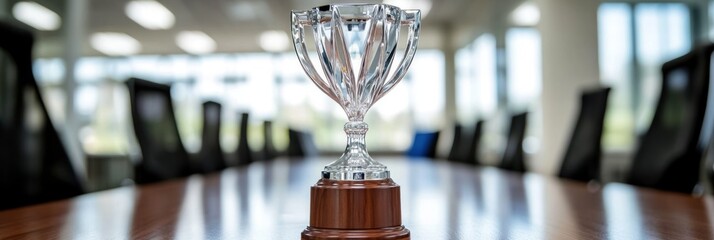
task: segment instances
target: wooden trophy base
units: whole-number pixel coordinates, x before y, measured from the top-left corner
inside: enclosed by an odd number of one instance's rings
[[[321,179],[311,189],[310,224],[302,233],[302,240],[337,239],[410,239],[410,232],[402,225],[401,218],[400,187],[390,178],[382,180],[344,181]]]

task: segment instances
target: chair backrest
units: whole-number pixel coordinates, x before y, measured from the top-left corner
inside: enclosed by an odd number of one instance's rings
[[[600,172],[600,157],[602,153],[602,146],[601,144],[603,124],[605,121],[605,113],[607,109],[607,101],[610,91],[610,87],[583,92],[580,98],[580,112],[574,126],[568,147],[563,158],[558,175],[559,177],[583,181],[599,180]]]
[[[272,132],[273,134],[272,127],[272,121],[267,121],[267,120],[263,122],[263,131],[264,143],[263,148],[261,154],[261,158],[266,160],[270,160],[275,158],[278,154],[277,151],[274,146]]]
[[[221,104],[213,101],[208,101],[203,103],[203,125],[201,149],[198,156],[200,158],[196,160],[200,172],[211,172],[224,169],[226,165],[223,151],[220,144],[221,112]]]
[[[710,74],[710,67],[712,52],[714,45],[708,45],[692,51],[685,55],[665,63],[662,67],[662,85],[660,97],[650,127],[641,139],[640,143],[635,155],[627,182],[632,184],[666,190],[684,192],[691,192],[698,181],[701,157],[701,149],[699,145],[700,134],[706,106]]]
[[[460,157],[461,153],[465,151],[463,149],[465,146],[464,131],[465,131],[464,127],[460,124],[456,123],[455,125],[454,123],[453,134],[453,138],[452,142],[451,149],[447,158],[448,160],[455,161],[460,161],[459,157]]]
[[[479,150],[480,146],[481,138],[483,134],[483,128],[484,122],[483,120],[479,120],[476,124],[473,131],[471,136],[470,147],[468,154],[467,161],[469,163],[479,164],[480,163],[479,154]]]
[[[238,146],[236,151],[237,161],[239,165],[245,165],[249,164],[254,161],[253,151],[251,149],[250,145],[248,141],[248,131],[249,117],[249,113],[240,113],[240,124],[239,141]]]
[[[319,153],[315,144],[313,137],[311,133],[290,128],[288,129],[289,141],[288,147],[286,153],[288,157],[310,157],[317,156]]]
[[[595,90],[584,92],[581,97],[581,105],[579,114],[571,136],[570,141],[562,162],[559,174],[560,177],[583,181],[599,180],[601,151],[601,142],[604,120],[610,88],[603,88]]]
[[[409,149],[407,150],[406,155],[410,157],[415,157],[436,158],[437,147],[438,145],[438,141],[440,134],[439,130],[432,132],[416,132],[413,139],[412,143]]]
[[[711,194],[714,194],[714,141],[710,140],[706,149],[704,153],[703,160],[703,165],[705,169],[705,174],[709,184]]]
[[[32,72],[32,47],[34,43],[34,37],[31,31],[24,28],[19,24],[0,21],[0,71],[0,154],[0,196],[0,210],[20,206],[75,196],[84,193],[84,184],[74,168],[61,140],[53,125],[43,101],[40,91]]]
[[[192,163],[180,137],[170,93],[170,86],[131,77],[126,83],[129,90],[134,131],[141,151],[142,158],[135,167],[135,181],[139,183],[147,183],[185,176],[191,173]]]
[[[500,163],[499,167],[505,169],[514,171],[525,172],[526,168],[524,160],[523,142],[525,135],[527,119],[527,113],[521,113],[512,116],[506,146],[501,163]]]
[[[479,163],[478,156],[478,150],[482,133],[483,124],[483,120],[478,120],[471,131],[459,125],[456,125],[454,130],[455,132],[454,139],[450,153],[448,159],[454,161],[466,163],[476,165]]]

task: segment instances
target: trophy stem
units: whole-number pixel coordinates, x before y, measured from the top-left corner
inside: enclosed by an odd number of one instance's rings
[[[361,156],[372,159],[367,152],[366,147],[366,142],[365,137],[368,130],[368,124],[362,121],[350,121],[344,125],[344,130],[347,135],[347,145],[344,154],[351,155],[357,155]],[[352,162],[361,158],[354,158],[350,159],[348,158],[349,163],[355,164],[357,162]]]
[[[334,180],[379,180],[389,178],[389,172],[386,166],[372,159],[366,150],[365,137],[368,130],[368,124],[360,120],[356,121],[350,121],[346,123],[344,129],[347,135],[347,145],[344,152],[340,158],[326,166],[322,174],[323,178]]]

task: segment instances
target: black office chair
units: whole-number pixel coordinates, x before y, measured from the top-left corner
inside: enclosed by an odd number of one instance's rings
[[[711,56],[714,45],[708,45],[696,49],[685,55],[665,63],[662,67],[662,87],[660,97],[650,127],[641,140],[635,155],[627,182],[636,185],[680,192],[691,192],[698,181],[701,157],[701,149],[699,145],[700,133],[705,112],[707,96],[709,85]]]
[[[484,122],[483,120],[479,120],[476,124],[472,133],[471,138],[471,143],[467,158],[468,159],[468,163],[479,164],[480,164],[479,151],[481,140],[483,133],[483,128]]]
[[[134,131],[141,151],[142,159],[135,164],[135,182],[140,183],[148,183],[186,176],[192,173],[193,165],[180,137],[170,94],[170,86],[131,77],[126,83],[129,90],[132,116]]]
[[[705,166],[708,168],[707,171],[707,177],[710,185],[711,191],[713,194],[714,192],[714,162],[713,162],[710,160],[709,160],[707,165]]]
[[[238,165],[245,165],[249,164],[254,161],[253,151],[251,149],[250,145],[248,141],[248,135],[249,113],[241,113],[240,122],[239,143],[235,154],[237,158]]]
[[[704,168],[705,166],[705,171],[706,177],[708,180],[711,193],[714,194],[714,142],[710,138],[706,151],[704,152],[703,163]]]
[[[32,66],[32,50],[34,42],[34,37],[31,31],[19,23],[0,21],[0,69],[0,155],[0,210],[76,196],[85,192],[84,184],[74,168],[59,136],[49,116],[38,86],[33,75]],[[31,113],[38,113],[39,119],[33,119]]]
[[[221,104],[213,101],[208,101],[203,103],[203,125],[201,149],[198,155],[199,159],[196,160],[200,172],[211,172],[224,169],[226,166],[224,155],[220,143],[221,113]]]
[[[460,161],[457,159],[460,154],[466,150],[463,150],[464,146],[464,132],[465,130],[461,124],[456,123],[454,126],[453,133],[453,137],[451,149],[447,158],[447,160],[456,161]]]
[[[437,151],[439,137],[440,135],[440,131],[435,131],[431,132],[416,132],[413,139],[412,143],[409,149],[407,150],[406,155],[410,157],[419,157],[435,159]]]
[[[466,129],[458,125],[455,128],[454,143],[453,141],[452,146],[448,159],[454,161],[475,165],[479,164],[478,154],[478,150],[482,133],[483,121],[479,119],[472,130],[473,131],[466,131]]]
[[[601,151],[601,142],[604,120],[610,88],[603,88],[593,91],[584,92],[581,97],[581,103],[580,112],[575,126],[559,172],[560,177],[582,181],[599,180]]]
[[[278,155],[278,153],[274,146],[272,132],[273,134],[272,127],[272,122],[270,121],[265,121],[264,120],[263,125],[264,145],[261,154],[261,158],[265,160],[270,160],[276,158]]]
[[[510,127],[506,146],[501,163],[499,164],[499,168],[510,170],[512,171],[525,172],[526,168],[524,160],[523,140],[524,140],[527,122],[527,113],[514,114],[511,119]]]
[[[289,142],[288,147],[286,153],[288,157],[313,157],[318,155],[318,151],[314,142],[313,137],[311,133],[298,130],[297,129],[289,128],[288,131]]]

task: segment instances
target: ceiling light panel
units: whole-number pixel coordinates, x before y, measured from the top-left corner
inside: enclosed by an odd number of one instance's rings
[[[170,29],[175,24],[175,18],[174,14],[160,3],[152,0],[136,0],[128,2],[125,8],[125,12],[127,16],[138,24],[147,29],[154,30]]]
[[[111,56],[121,56],[137,54],[141,51],[141,45],[139,41],[128,35],[124,33],[110,32],[100,32],[92,34],[90,39],[90,43],[92,47],[98,51]]]
[[[205,33],[200,31],[181,31],[176,37],[176,43],[180,48],[188,53],[193,54],[204,54],[213,52],[216,48],[216,44],[215,40]]]
[[[262,1],[238,1],[226,7],[227,14],[231,19],[239,21],[244,21],[255,20],[260,18],[260,16],[270,16],[270,9],[267,3]]]
[[[59,29],[61,24],[61,20],[58,14],[47,8],[35,2],[25,1],[17,2],[13,7],[12,12],[14,17],[18,20],[33,27],[33,28],[44,31],[50,31]]]
[[[518,6],[512,13],[511,17],[514,24],[520,26],[535,26],[539,23],[540,19],[540,11],[538,7],[535,3],[531,1],[527,1]]]
[[[277,31],[267,31],[260,34],[259,40],[259,44],[262,49],[269,52],[278,52],[285,51],[288,47],[289,41],[288,37],[286,33],[282,31]]]

